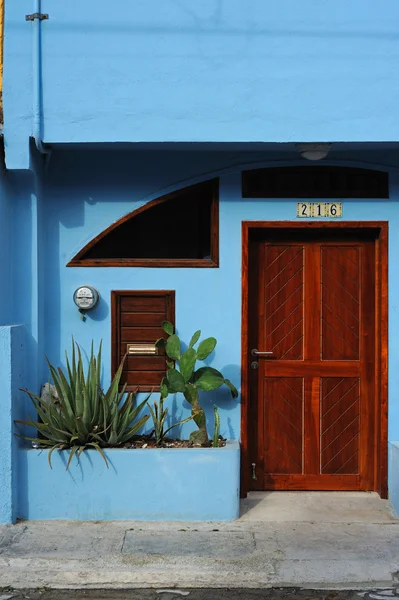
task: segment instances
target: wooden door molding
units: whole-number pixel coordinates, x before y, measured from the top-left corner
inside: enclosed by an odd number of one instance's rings
[[[241,414],[241,495],[245,497],[250,488],[250,479],[251,469],[249,453],[249,437],[254,429],[250,429],[253,418],[254,401],[251,405],[250,398],[249,374],[250,369],[249,338],[249,313],[255,308],[250,305],[256,295],[256,283],[249,276],[249,266],[251,262],[251,252],[250,241],[268,231],[285,230],[289,232],[308,230],[310,235],[326,230],[341,230],[345,232],[355,232],[373,235],[375,243],[376,318],[375,329],[375,390],[380,402],[375,402],[375,433],[373,458],[374,466],[374,488],[383,498],[387,498],[388,422],[388,222],[374,221],[350,222],[350,221],[335,223],[283,221],[251,221],[242,223],[242,386],[241,397],[242,401]]]

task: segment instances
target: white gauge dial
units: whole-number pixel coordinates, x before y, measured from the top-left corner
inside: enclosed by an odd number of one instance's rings
[[[77,289],[74,294],[74,301],[77,306],[79,310],[84,311],[90,310],[96,306],[99,300],[99,294],[97,290],[91,286],[85,285],[87,286],[82,286]]]

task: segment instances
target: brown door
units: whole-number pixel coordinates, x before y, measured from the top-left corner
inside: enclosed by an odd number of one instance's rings
[[[253,404],[252,419],[256,423],[250,457],[254,464],[252,489],[333,490],[372,490],[374,485],[375,335],[375,243],[366,233],[341,230],[335,232],[287,230],[262,232],[262,238],[252,242],[250,253],[252,280],[250,291],[250,325],[249,329],[251,397]],[[273,354],[256,354],[267,351]]]

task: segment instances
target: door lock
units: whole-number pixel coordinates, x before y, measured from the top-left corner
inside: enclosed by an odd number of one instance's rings
[[[252,363],[251,361],[251,368],[255,370],[258,369],[258,365],[259,366],[257,361],[253,361]]]

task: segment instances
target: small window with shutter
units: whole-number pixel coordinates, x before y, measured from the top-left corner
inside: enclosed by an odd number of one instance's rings
[[[128,353],[124,366],[121,383],[127,383],[127,391],[132,391],[138,388],[142,391],[159,390],[159,385],[166,371],[166,358],[164,349],[157,349],[156,354],[151,354],[152,346],[158,338],[165,334],[162,329],[162,322],[166,320],[175,323],[175,291],[157,290],[155,291],[112,291],[111,295],[112,317],[112,375],[115,373],[124,355]]]

